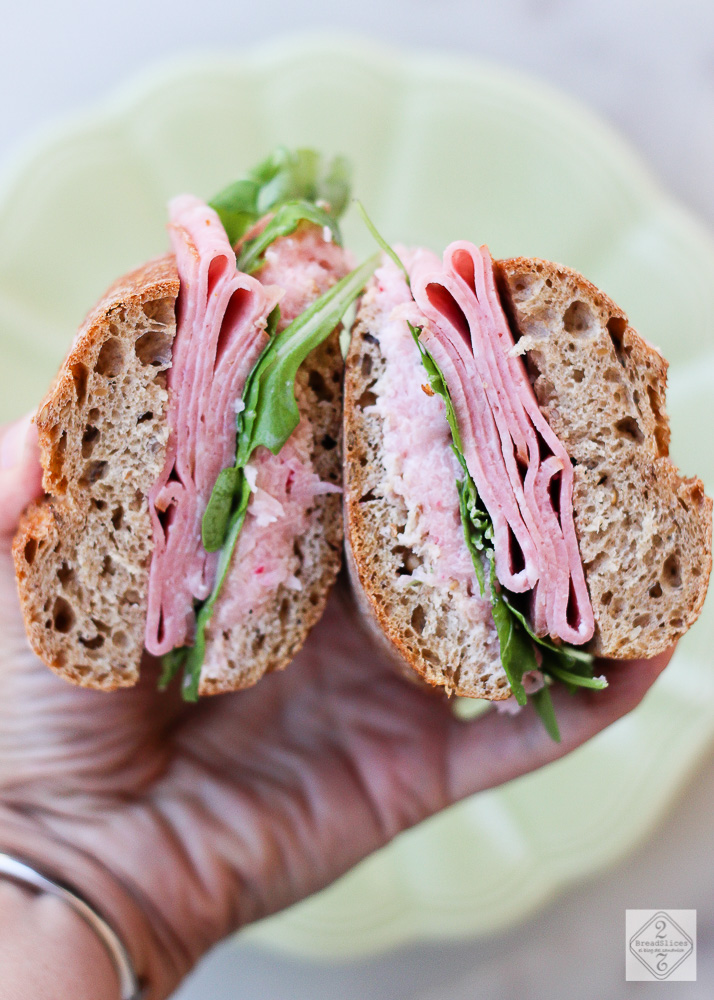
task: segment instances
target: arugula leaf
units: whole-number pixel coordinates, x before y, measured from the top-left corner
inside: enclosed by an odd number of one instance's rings
[[[225,540],[219,556],[216,577],[211,594],[197,610],[195,637],[193,646],[173,650],[170,656],[176,654],[179,661],[178,670],[183,665],[184,674],[182,696],[185,701],[197,701],[201,670],[205,654],[206,640],[205,630],[212,616],[215,604],[220,594],[230,567],[232,557],[245,517],[250,497],[250,488],[246,477],[241,474],[241,491],[236,508],[232,514],[228,526]]]
[[[289,150],[280,146],[242,179],[221,190],[209,203],[219,216],[231,243],[235,244],[255,222],[269,211],[275,211],[290,201],[325,202],[326,212],[333,220],[338,219],[345,209],[349,197],[350,170],[348,161],[342,157],[336,157],[325,165],[317,152],[310,149]]]
[[[464,478],[456,481],[462,523],[466,543],[472,558],[475,572],[479,585],[481,597],[485,594],[485,576],[481,554],[485,553],[487,545],[492,542],[493,534],[492,524],[488,516],[477,508],[477,498],[475,486],[470,476],[466,474]]]
[[[236,462],[239,467],[245,465],[252,451],[262,444],[276,455],[299,422],[299,414],[294,394],[294,381],[298,369],[307,356],[339,323],[346,309],[358,296],[379,262],[379,257],[375,253],[315,301],[311,307],[299,316],[277,337],[268,345],[251,374],[244,393],[243,428],[240,438]]]
[[[540,717],[547,732],[555,742],[560,743],[561,739],[560,733],[549,688],[547,682],[543,687],[530,696],[537,712]]]
[[[258,193],[260,189],[257,181],[246,178],[235,182],[221,191],[208,203],[217,213],[226,232],[229,242],[233,245],[258,218],[257,205]]]
[[[467,476],[468,471],[463,453],[463,449],[452,401],[442,373],[432,356],[420,341],[421,328],[414,327],[409,321],[408,326],[414,340],[420,352],[422,363],[427,373],[430,385],[433,391],[444,399],[446,407],[446,414],[452,436],[452,447]],[[475,494],[475,486],[472,482],[472,487]]]
[[[519,626],[518,621],[512,615],[498,588],[495,571],[495,558],[489,555],[490,573],[489,578],[492,613],[499,640],[501,661],[513,694],[519,705],[524,706],[528,701],[522,682],[523,674],[538,669],[533,645],[528,636]]]
[[[333,240],[341,246],[341,235],[336,220],[324,210],[312,203],[304,200],[297,200],[284,203],[259,235],[244,245],[237,260],[237,269],[250,275],[262,265],[262,256],[267,249],[277,238],[292,233],[302,220],[307,220],[330,230]]]
[[[202,522],[202,543],[207,552],[217,551],[221,548],[228,529],[235,497],[242,493],[242,480],[244,476],[242,469],[231,467],[222,469],[213,488]]]
[[[162,682],[168,683],[182,667],[184,671],[183,698],[194,702],[198,697],[198,690],[206,643],[205,631],[223,586],[246,514],[251,492],[244,470],[256,448],[262,445],[277,454],[299,422],[299,413],[294,392],[295,377],[300,366],[310,352],[326,339],[339,322],[350,304],[355,300],[378,264],[378,255],[374,254],[316,300],[311,307],[293,321],[282,333],[272,336],[249,376],[243,394],[244,407],[237,417],[237,442],[235,467],[221,471],[211,496],[201,525],[204,542],[209,551],[221,550],[213,589],[206,601],[197,608],[194,645],[174,650],[165,658]],[[277,306],[269,318],[268,329],[276,327],[279,315]]]
[[[405,266],[395,251],[381,235],[372,221],[369,217],[361,201],[354,199],[357,209],[370,233],[381,248],[393,261],[403,273],[408,287],[411,288],[409,275]]]

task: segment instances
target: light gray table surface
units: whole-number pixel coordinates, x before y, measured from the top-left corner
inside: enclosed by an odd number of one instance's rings
[[[333,0],[263,2],[126,0],[112,6],[84,0],[5,3],[0,38],[0,167],[22,142],[61,115],[85,107],[158,59],[183,53],[241,47],[288,32],[331,28],[351,31],[401,46],[433,47],[489,58],[537,75],[589,104],[624,133],[663,184],[705,222],[714,227],[714,4],[709,0],[599,0],[501,0],[487,3],[465,0],[365,0],[359,5],[339,5]],[[412,998],[416,1000],[495,1000],[499,998],[603,1000],[622,997],[708,998],[714,995],[714,867],[712,863],[714,799],[714,757],[704,761],[650,841],[614,869],[570,890],[522,925],[496,937],[450,945],[410,947],[378,959],[325,966],[270,954],[240,941],[215,950],[176,994],[176,1000],[347,1000]],[[662,906],[698,910],[698,983],[625,984],[624,980],[624,909]]]

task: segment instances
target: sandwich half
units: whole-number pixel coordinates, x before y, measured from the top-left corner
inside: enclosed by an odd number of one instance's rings
[[[621,659],[655,656],[682,636],[702,610],[711,566],[711,505],[699,480],[682,478],[669,457],[669,425],[665,410],[666,360],[629,326],[625,312],[578,273],[561,265],[527,257],[493,262],[487,248],[460,241],[449,246],[441,259],[424,249],[385,255],[361,300],[346,362],[344,419],[346,540],[350,573],[362,609],[374,630],[411,675],[459,696],[525,703],[528,692],[547,692],[544,676],[594,688],[606,683],[593,676],[593,657]]]
[[[21,605],[31,646],[47,665],[73,683],[108,690],[137,683],[143,650],[164,658],[164,683],[183,668],[185,697],[242,689],[289,662],[320,615],[341,563],[341,357],[338,340],[339,319],[369,276],[364,267],[351,272],[335,221],[348,198],[343,162],[325,167],[313,152],[280,150],[244,179],[224,191],[209,205],[187,194],[170,202],[171,253],[119,279],[89,314],[37,415],[45,495],[26,512],[15,539],[14,552]]]

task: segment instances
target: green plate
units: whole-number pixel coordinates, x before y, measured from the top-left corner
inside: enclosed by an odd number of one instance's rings
[[[116,276],[166,247],[165,202],[184,189],[208,197],[280,142],[349,154],[355,165],[356,190],[388,240],[428,244],[438,250],[457,237],[488,243],[494,255],[534,255],[570,263],[627,308],[632,323],[669,358],[673,454],[682,468],[714,485],[714,454],[709,440],[714,417],[714,248],[708,235],[658,188],[626,145],[591,113],[540,83],[495,67],[444,55],[398,52],[343,38],[314,35],[239,54],[163,66],[87,116],[63,124],[19,155],[0,192],[0,418],[7,419],[33,406],[53,375],[83,314]],[[414,939],[450,938],[494,931],[522,919],[567,884],[614,862],[650,832],[707,748],[714,733],[714,617],[711,600],[699,623],[685,638],[674,661],[638,710],[570,757],[537,773],[464,803],[403,836],[324,892],[247,932],[254,939],[313,956],[366,954]],[[347,238],[358,254],[368,250],[371,242],[353,212],[346,225]]]

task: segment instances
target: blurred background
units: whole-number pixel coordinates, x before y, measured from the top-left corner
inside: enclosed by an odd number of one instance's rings
[[[28,1],[5,12],[0,40],[0,170],[18,190],[18,171],[42,154],[45,129],[60,137],[65,119],[94,110],[135,76],[176,57],[232,57],[260,44],[297,33],[333,31],[404,49],[470,57],[533,76],[588,106],[620,133],[655,178],[707,231],[714,227],[714,10],[711,0],[568,2],[564,0],[500,0],[496,5],[464,0],[364,0],[358,7],[317,0],[298,5],[270,2],[124,0],[115,6],[70,0],[60,5]],[[687,761],[674,762],[660,806],[649,812],[635,844],[631,838],[616,860],[594,874],[586,864],[561,874],[540,900],[490,931],[482,919],[478,934],[452,939],[437,926],[428,929],[428,893],[417,928],[387,953],[320,957],[293,942],[290,952],[274,947],[279,934],[246,935],[215,950],[176,995],[179,1000],[254,1000],[346,1000],[411,998],[421,1000],[606,998],[654,996],[662,986],[625,983],[625,908],[698,909],[698,981],[664,987],[674,998],[710,998],[714,987],[714,868],[713,864],[714,766],[711,735],[698,715],[691,724],[701,729],[672,742],[672,754],[687,743]],[[674,440],[692,461],[711,459],[710,423],[691,432],[675,425]],[[712,356],[714,328],[697,285],[700,304],[682,338]],[[686,280],[688,255],[697,256],[701,232],[694,230],[683,251],[672,235],[678,281]],[[17,283],[17,316],[33,321],[32,286]],[[55,244],[37,251],[37,267],[51,269],[63,249]],[[0,246],[0,273],[11,274],[16,242]],[[710,646],[700,640],[695,648],[699,668],[711,667]],[[15,347],[0,333],[0,348],[6,373]],[[0,236],[7,234],[11,208],[6,197],[0,216]],[[10,383],[0,380],[0,402],[9,417]],[[66,307],[67,329],[80,301],[79,291]],[[686,698],[698,699],[697,691],[685,689],[678,717],[686,719]],[[611,738],[607,767],[616,768],[617,737]],[[667,733],[650,730],[639,737],[657,744]],[[658,773],[642,772],[656,799]],[[32,405],[28,387],[20,389],[17,404]],[[612,267],[606,291],[617,288],[617,267]],[[617,803],[625,816],[630,803]],[[688,392],[682,381],[674,394]]]

